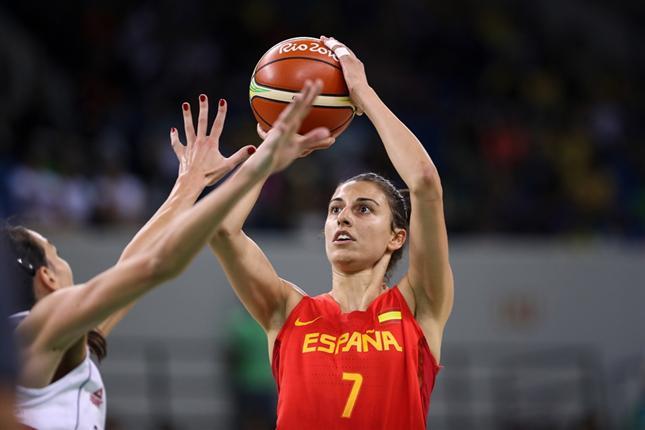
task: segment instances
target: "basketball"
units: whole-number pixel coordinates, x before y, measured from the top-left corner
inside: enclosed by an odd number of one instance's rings
[[[318,38],[304,37],[297,37],[280,42],[267,51],[261,58],[254,69],[250,85],[249,97],[253,114],[263,130],[267,131],[271,128],[281,112],[302,88],[306,80],[320,79],[324,83],[320,94],[314,101],[314,105],[297,133],[304,134],[317,127],[328,127],[334,138],[344,131],[350,123],[354,115],[355,108],[352,104],[339,61],[333,53]]]

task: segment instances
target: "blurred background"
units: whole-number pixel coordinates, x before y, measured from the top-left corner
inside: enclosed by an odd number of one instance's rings
[[[53,3],[26,0],[0,3],[0,216],[44,231],[70,262],[79,282],[112,265],[131,236],[165,199],[174,181],[178,166],[167,137],[170,126],[182,129],[181,102],[196,103],[200,92],[229,102],[221,149],[226,156],[245,145],[259,143],[248,101],[248,86],[255,63],[275,43],[293,36],[331,35],[348,44],[364,62],[371,85],[426,146],[442,176],[456,290],[455,308],[444,338],[443,366],[429,412],[429,429],[645,429],[645,83],[645,3],[637,0],[609,1],[352,1],[303,2],[246,0],[225,3],[201,0],[132,2],[73,1]],[[274,395],[261,331],[238,306],[219,267],[204,252],[185,275],[144,299],[110,339],[110,356],[102,367],[107,387],[111,429],[271,429]],[[329,196],[339,181],[362,171],[375,171],[400,182],[367,118],[356,118],[330,151],[316,153],[269,180],[246,226],[283,275],[311,294],[323,293],[331,284],[320,233]]]

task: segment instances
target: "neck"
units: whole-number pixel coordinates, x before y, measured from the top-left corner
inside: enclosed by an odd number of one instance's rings
[[[342,312],[365,311],[372,301],[376,299],[387,287],[384,281],[384,272],[375,268],[371,268],[360,272],[349,274],[341,272],[333,269],[332,288],[331,295],[339,305]]]

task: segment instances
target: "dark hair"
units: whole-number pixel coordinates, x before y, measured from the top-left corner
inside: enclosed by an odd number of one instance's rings
[[[409,195],[408,190],[399,190],[394,186],[392,182],[378,174],[371,172],[357,175],[342,182],[339,186],[351,182],[369,182],[377,185],[386,196],[391,210],[392,218],[391,226],[392,230],[399,228],[409,231],[410,212],[408,203],[409,199]],[[404,246],[392,253],[386,272],[386,279],[389,281],[391,273],[395,266],[402,257],[405,244]]]
[[[16,298],[13,305],[9,310],[11,314],[32,309],[36,302],[33,279],[40,267],[49,267],[44,250],[25,227],[20,226],[2,225],[0,229],[0,236],[8,253],[1,263],[1,272],[8,275],[7,278],[12,280],[17,290],[15,294]],[[99,330],[93,330],[88,333],[88,345],[92,353],[101,361],[107,355],[107,342]]]

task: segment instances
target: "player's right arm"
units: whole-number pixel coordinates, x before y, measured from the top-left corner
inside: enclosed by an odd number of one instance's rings
[[[280,278],[270,261],[261,249],[243,230],[243,226],[258,198],[267,177],[255,185],[252,190],[243,197],[227,217],[218,227],[210,242],[210,247],[222,266],[235,292],[245,307],[266,332],[279,330],[291,309],[297,304],[304,294],[292,284]],[[304,156],[315,150],[329,147],[336,139],[327,137],[318,141],[300,156]],[[262,139],[266,139],[267,135],[258,127],[258,133]],[[302,141],[303,137],[298,135],[294,136],[296,142]]]
[[[211,249],[217,258],[237,296],[249,312],[267,332],[274,326],[280,325],[286,314],[286,304],[291,294],[291,290],[288,286],[278,275],[270,261],[258,245],[241,229],[260,193],[266,178],[258,184],[244,198],[239,201],[231,213],[217,229],[209,244]]]

